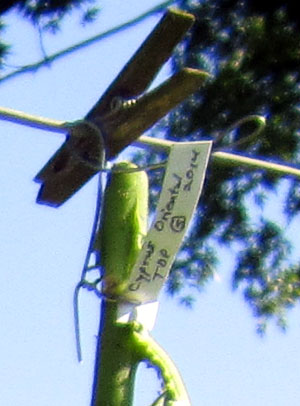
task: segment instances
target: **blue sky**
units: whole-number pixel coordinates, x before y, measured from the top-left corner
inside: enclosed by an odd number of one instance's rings
[[[59,209],[38,205],[35,201],[39,186],[32,179],[65,138],[61,135],[0,121],[0,149],[2,153],[0,164],[0,195],[1,199],[0,222],[0,332],[0,405],[11,406],[41,406],[90,405],[97,328],[99,321],[99,301],[88,291],[81,296],[81,330],[84,362],[78,365],[75,348],[72,301],[73,290],[79,279],[88,243],[94,212],[96,193],[96,179],[90,182],[68,202]],[[218,406],[265,406],[298,405],[300,401],[299,371],[300,359],[299,345],[300,333],[299,307],[290,313],[288,333],[284,334],[271,325],[266,337],[262,339],[255,334],[255,321],[239,293],[231,293],[230,276],[233,264],[230,253],[222,251],[222,260],[218,272],[221,280],[212,282],[199,297],[194,309],[190,311],[178,306],[176,302],[162,294],[159,313],[153,335],[175,361],[183,377],[193,405]],[[131,28],[58,61],[34,74],[24,75],[1,84],[0,105],[52,118],[69,121],[83,118],[161,17],[157,15]],[[45,48],[49,54],[135,16],[160,2],[151,0],[137,1],[106,0],[102,2],[103,10],[97,22],[82,29],[78,23],[79,13],[75,13],[64,22],[62,33],[56,36],[45,37]],[[37,34],[30,25],[10,13],[5,19],[8,25],[4,38],[15,46],[11,51],[10,64],[21,65],[40,59],[41,54]],[[137,406],[150,405],[159,387],[154,371],[143,369],[137,381]]]

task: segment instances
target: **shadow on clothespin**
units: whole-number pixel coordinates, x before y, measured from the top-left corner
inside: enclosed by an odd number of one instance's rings
[[[37,199],[37,203],[46,204],[58,207],[62,204],[81,188],[88,180],[100,170],[104,160],[104,155],[108,159],[112,158],[133,142],[155,123],[189,95],[198,90],[210,75],[206,72],[194,69],[185,68],[176,74],[152,91],[144,94],[163,64],[169,59],[174,48],[194,22],[193,15],[175,10],[168,10],[157,25],[100,99],[83,120],[78,122],[71,126],[65,142],[37,175],[35,181],[42,183]]]

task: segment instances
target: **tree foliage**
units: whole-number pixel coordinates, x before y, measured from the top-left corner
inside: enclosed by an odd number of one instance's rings
[[[38,29],[39,31],[46,30],[54,33],[59,30],[62,19],[75,8],[81,8],[81,23],[84,24],[94,20],[100,8],[92,4],[96,1],[94,0],[47,0],[49,1],[39,0],[34,1],[28,0],[6,0],[0,2],[0,17],[6,13],[7,12],[13,10],[19,13],[23,17],[30,20]],[[1,33],[5,29],[5,25],[0,19],[0,69],[3,67],[5,58],[8,54],[11,45],[1,41]]]
[[[29,0],[5,0],[1,1],[0,8],[0,14],[2,14],[13,8],[14,8],[20,12],[25,16],[28,16],[34,20],[36,20],[43,16],[46,16],[51,18],[56,15],[57,16],[62,16],[66,13],[70,11],[75,7],[78,7],[88,2],[91,3],[91,0],[50,0],[46,1],[42,0],[33,1]]]
[[[181,0],[178,6],[196,15],[196,23],[182,45],[178,47],[172,62],[174,72],[185,66],[207,70],[214,75],[203,91],[193,96],[169,116],[166,132],[168,137],[193,140],[214,138],[214,150],[222,150],[275,161],[287,161],[293,165],[299,164],[299,128],[300,120],[299,101],[300,35],[297,14],[293,13],[294,2],[278,2],[269,3],[253,1],[216,0],[198,1]],[[197,221],[172,272],[169,282],[169,292],[174,293],[184,292],[187,286],[199,288],[211,277],[218,257],[218,244],[231,248],[236,260],[232,278],[233,286],[242,288],[246,299],[259,319],[259,330],[263,330],[268,319],[274,317],[281,326],[285,326],[285,310],[296,303],[300,296],[300,263],[291,261],[291,243],[285,235],[286,224],[298,214],[300,207],[299,185],[297,180],[289,178],[287,191],[278,177],[269,174],[262,170],[250,170],[243,167],[227,166],[211,162],[205,189],[198,207]],[[278,199],[285,195],[282,213],[287,223],[282,226],[277,222],[271,221],[265,208],[271,192],[275,192]],[[239,120],[247,115],[263,115],[266,119],[266,128],[255,138],[250,123],[228,131]]]

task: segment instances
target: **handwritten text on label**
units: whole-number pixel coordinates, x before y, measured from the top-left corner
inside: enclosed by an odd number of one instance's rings
[[[167,277],[177,252],[180,246],[197,203],[202,188],[211,147],[211,141],[203,142],[181,143],[173,145],[170,152],[166,171],[154,221],[145,239],[144,244],[131,274],[124,296],[126,300],[143,303],[156,300],[160,290]]]

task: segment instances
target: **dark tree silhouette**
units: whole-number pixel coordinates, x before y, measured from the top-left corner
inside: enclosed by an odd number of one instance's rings
[[[222,150],[273,161],[284,161],[295,165],[299,164],[299,126],[300,122],[299,101],[300,35],[297,16],[294,11],[295,2],[273,2],[268,7],[266,2],[222,0],[193,1],[181,0],[179,6],[195,15],[197,20],[183,44],[178,47],[172,63],[174,72],[185,66],[211,71],[213,77],[204,90],[193,96],[169,116],[166,129],[167,137],[194,140],[214,138],[214,150]],[[285,310],[296,304],[300,296],[300,262],[293,263],[290,259],[292,243],[285,237],[285,227],[270,219],[264,207],[271,191],[284,194],[284,206],[282,212],[287,224],[296,216],[300,208],[299,182],[291,177],[283,188],[281,179],[262,170],[254,170],[211,162],[204,194],[201,198],[195,227],[172,271],[168,287],[172,294],[181,293],[183,301],[190,305],[193,296],[185,290],[189,287],[199,289],[212,277],[217,259],[222,263],[222,258],[218,256],[218,244],[228,246],[237,260],[233,272],[233,287],[243,287],[245,297],[259,321],[259,328],[262,332],[268,319],[275,318],[281,326],[285,328]],[[244,117],[257,114],[265,116],[267,124],[263,132],[254,138],[250,135],[253,131],[253,123],[244,124],[234,131],[225,131]]]

